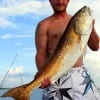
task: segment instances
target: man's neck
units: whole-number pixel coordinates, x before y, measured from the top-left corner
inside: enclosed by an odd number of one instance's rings
[[[61,18],[67,18],[65,17],[70,15],[65,11],[61,12],[54,12],[53,16]]]

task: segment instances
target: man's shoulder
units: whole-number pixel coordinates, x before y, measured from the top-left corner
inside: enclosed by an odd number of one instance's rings
[[[40,21],[39,24],[41,26],[48,26],[50,23],[52,19],[51,15],[50,17],[48,17]]]
[[[37,32],[42,33],[43,33],[44,35],[45,31],[46,33],[50,25],[50,19],[52,18],[48,17],[44,19],[39,22],[36,29],[36,33],[39,33]]]

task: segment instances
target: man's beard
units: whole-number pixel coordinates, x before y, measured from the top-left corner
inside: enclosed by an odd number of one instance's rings
[[[63,4],[59,4],[54,7],[52,5],[52,7],[55,13],[56,12],[62,12],[66,11],[67,5]]]
[[[53,8],[54,10],[54,12],[59,12],[57,13],[65,12],[66,11],[66,7],[62,9]]]

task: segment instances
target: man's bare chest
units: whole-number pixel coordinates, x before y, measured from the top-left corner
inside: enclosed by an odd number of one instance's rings
[[[63,34],[65,30],[66,26],[66,24],[64,23],[52,23],[49,28],[48,31],[48,37],[53,39],[54,38],[58,39],[57,38],[59,39]]]
[[[62,36],[65,30],[66,24],[62,23],[64,24],[57,23],[59,24],[53,24],[55,23],[51,24],[48,30],[48,52],[49,54],[53,54]]]

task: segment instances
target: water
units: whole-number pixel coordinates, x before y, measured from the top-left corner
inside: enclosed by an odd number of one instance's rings
[[[32,94],[30,98],[30,100],[33,100],[33,98],[36,100],[42,100],[42,90],[40,89],[36,89],[38,90],[35,90]],[[15,100],[12,98],[0,98],[0,100]],[[0,90],[0,96],[5,92],[8,90]],[[99,92],[100,94],[100,90],[99,88]]]
[[[32,94],[30,98],[30,100],[34,100],[31,98],[34,98],[36,100],[42,100],[42,90],[40,89],[36,89],[38,90],[35,90]],[[15,100],[12,98],[0,98],[0,100]],[[7,91],[8,90],[0,90],[0,96]]]

